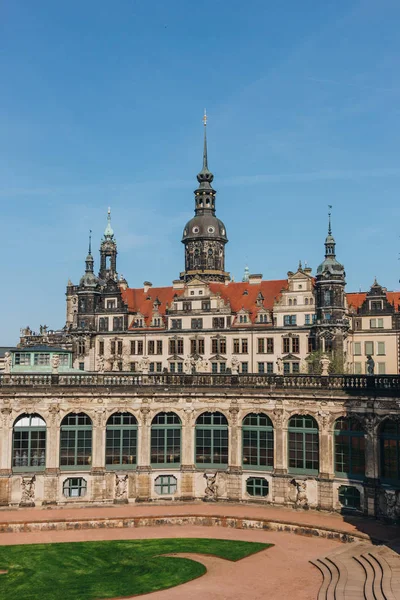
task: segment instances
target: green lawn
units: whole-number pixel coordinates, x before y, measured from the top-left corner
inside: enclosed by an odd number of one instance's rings
[[[0,570],[7,570],[6,574],[0,574],[0,600],[54,600],[60,598],[71,600],[93,600],[141,594],[175,586],[200,576],[206,572],[205,567],[199,563],[188,559],[159,556],[166,553],[189,552],[208,554],[235,561],[267,548],[270,544],[214,539],[179,538],[171,539],[106,541],[8,546],[0,546]]]

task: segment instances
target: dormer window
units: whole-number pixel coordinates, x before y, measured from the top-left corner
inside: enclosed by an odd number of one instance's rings
[[[107,302],[106,306],[107,310],[111,310],[116,308],[116,303],[115,299],[111,300],[107,300]]]
[[[370,302],[370,306],[371,310],[382,310],[382,301],[380,300],[378,301],[372,301]]]

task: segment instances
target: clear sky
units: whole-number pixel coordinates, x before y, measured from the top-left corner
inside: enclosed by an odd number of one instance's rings
[[[65,286],[69,277],[76,284],[83,272],[89,228],[93,230],[95,266],[98,270],[98,249],[109,204],[118,245],[118,270],[134,288],[149,280],[155,285],[169,285],[184,267],[182,229],[194,210],[193,192],[202,158],[202,114],[205,106],[208,114],[209,166],[215,176],[217,215],[225,222],[229,239],[226,249],[226,267],[237,280],[241,279],[245,265],[268,280],[282,278],[304,260],[315,270],[323,256],[328,204],[333,204],[333,225],[338,258],[346,266],[348,291],[367,290],[375,277],[389,289],[399,289],[400,211],[399,195],[400,71],[399,0],[201,0],[67,0],[2,0],[0,7],[0,173],[2,277],[0,346],[17,342],[20,326],[60,328],[65,324]]]

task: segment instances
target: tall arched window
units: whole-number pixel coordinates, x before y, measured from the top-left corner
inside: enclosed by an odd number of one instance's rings
[[[124,468],[135,467],[137,462],[137,420],[132,414],[125,412],[123,413],[115,413],[108,418],[106,429],[106,464],[107,468]]]
[[[379,432],[381,461],[381,479],[386,482],[400,484],[400,422],[389,419],[386,419],[382,424]]]
[[[60,434],[60,467],[63,469],[90,469],[92,461],[92,423],[90,418],[84,413],[70,413],[64,417],[61,423]]]
[[[42,417],[37,414],[30,414],[28,415],[22,415],[16,419],[13,428],[13,439],[12,466],[14,471],[35,471],[44,470],[46,465],[46,424]]]
[[[198,417],[196,423],[196,438],[195,461],[197,465],[206,465],[211,467],[220,466],[228,465],[228,422],[225,416],[221,413],[217,412],[215,413],[205,412]]]
[[[242,459],[243,468],[248,469],[272,469],[274,460],[274,451],[273,428],[270,418],[264,414],[249,414],[243,419],[242,434],[242,446],[243,450]]]
[[[181,459],[181,420],[174,412],[164,412],[156,415],[152,421],[151,430],[151,465],[174,465],[179,466]]]
[[[335,455],[335,473],[339,476],[345,476],[353,478],[363,478],[365,474],[365,442],[364,431],[360,423],[354,419],[342,417],[336,421],[334,431]]]
[[[288,426],[288,452],[289,450],[288,463],[289,471],[295,473],[301,473],[318,474],[319,466],[319,443],[318,426],[316,420],[312,417],[308,415],[295,415],[290,418]]]

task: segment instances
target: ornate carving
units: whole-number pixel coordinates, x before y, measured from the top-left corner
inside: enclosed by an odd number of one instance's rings
[[[143,356],[141,360],[139,361],[138,365],[139,369],[142,374],[146,375],[149,373],[149,369],[150,361],[148,357],[147,356]]]
[[[305,480],[300,480],[292,479],[290,482],[291,485],[295,486],[296,490],[296,494],[295,505],[297,508],[308,509],[309,507],[307,493],[307,484]]]
[[[238,357],[234,355],[231,360],[231,367],[232,375],[237,375],[239,370],[239,361]]]
[[[105,359],[103,355],[101,355],[97,357],[97,371],[100,373],[104,373],[105,369]]]
[[[217,472],[214,474],[210,474],[204,473],[204,477],[206,481],[206,485],[205,492],[204,501],[216,501],[218,496],[217,476],[218,474]]]
[[[116,474],[115,485],[115,499],[118,500],[125,500],[127,497],[127,487],[128,475],[120,475]]]
[[[21,504],[27,505],[31,505],[34,503],[35,491],[35,486],[36,476],[34,475],[31,477],[22,477],[21,484],[21,489],[22,493],[21,498]]]
[[[51,361],[52,371],[53,374],[58,374],[59,370],[60,363],[60,359],[59,355],[55,354],[52,357]]]
[[[6,351],[4,357],[5,355],[4,362],[4,373],[7,374],[11,373],[12,359],[10,352]]]
[[[282,428],[283,425],[284,411],[283,409],[275,409],[273,412],[275,419],[275,426],[278,428]]]
[[[325,355],[323,355],[320,360],[321,371],[321,375],[324,376],[329,376],[329,369],[331,362],[331,360]]]
[[[330,415],[328,412],[321,410],[317,413],[320,418],[320,422],[322,426],[322,429],[325,430],[329,427],[330,421]]]
[[[378,509],[380,515],[390,520],[397,520],[400,516],[400,490],[387,490],[381,490],[379,495],[378,504],[379,504]]]
[[[54,425],[56,424],[56,419],[60,412],[60,406],[57,402],[56,404],[51,404],[48,410],[49,413],[51,418],[51,424]]]
[[[150,413],[150,408],[146,406],[145,406],[140,409],[140,412],[142,416],[142,420],[144,425],[147,425]]]
[[[237,406],[232,406],[229,408],[229,412],[231,419],[231,425],[236,426],[238,421],[238,417],[239,409]]]
[[[368,435],[372,435],[376,426],[379,421],[378,417],[376,415],[370,414],[366,414],[364,420],[364,426],[366,431]]]

